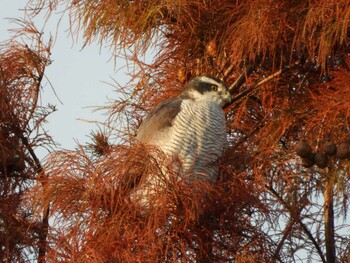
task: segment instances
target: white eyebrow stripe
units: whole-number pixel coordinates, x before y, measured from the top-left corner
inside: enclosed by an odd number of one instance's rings
[[[202,77],[199,77],[199,79],[205,82],[220,86],[222,85],[222,84],[210,78],[204,76],[200,76]]]

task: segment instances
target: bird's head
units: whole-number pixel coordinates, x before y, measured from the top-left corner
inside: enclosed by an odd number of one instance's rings
[[[218,103],[222,107],[231,101],[231,95],[227,87],[224,82],[218,79],[213,77],[203,76],[197,76],[188,82],[183,91],[182,96],[188,97],[194,100],[199,101],[212,101]]]

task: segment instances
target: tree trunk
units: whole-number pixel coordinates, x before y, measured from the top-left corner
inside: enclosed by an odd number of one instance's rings
[[[329,169],[327,167],[327,175],[329,176],[325,186],[324,197],[324,203],[325,235],[326,255],[327,263],[335,263],[336,257],[335,247],[334,230],[334,216],[333,203],[334,181],[334,175],[329,173]]]
[[[43,213],[42,225],[39,237],[39,246],[38,259],[38,263],[44,263],[46,262],[46,258],[45,258],[47,250],[47,239],[49,224],[49,219],[50,209],[48,206]]]

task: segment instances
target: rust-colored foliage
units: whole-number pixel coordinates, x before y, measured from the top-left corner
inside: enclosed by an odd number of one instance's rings
[[[40,209],[44,203],[52,202],[51,212],[55,220],[49,241],[53,246],[48,255],[49,261],[108,262],[153,262],[196,261],[217,262],[247,255],[264,262],[269,257],[268,252],[269,241],[260,242],[264,235],[249,221],[251,214],[259,213],[263,210],[258,198],[260,190],[256,182],[246,179],[244,174],[227,174],[225,180],[214,186],[207,182],[199,182],[187,183],[183,180],[176,180],[176,172],[169,180],[163,179],[167,187],[157,189],[147,208],[129,197],[137,180],[136,176],[158,172],[158,176],[162,176],[154,155],[163,155],[153,149],[147,149],[142,144],[131,147],[119,146],[112,149],[110,154],[98,160],[92,161],[83,149],[69,152],[59,152],[50,157],[46,169],[49,175],[44,188],[39,185],[32,190],[32,197],[27,199],[38,203],[33,205]]]
[[[40,223],[32,220],[32,213],[30,209],[22,204],[24,194],[32,185],[38,173],[38,162],[33,150],[39,143],[46,143],[48,147],[49,138],[40,129],[42,123],[51,110],[37,106],[41,80],[44,74],[44,70],[48,62],[49,48],[43,44],[39,34],[31,24],[23,24],[23,28],[18,31],[18,36],[32,37],[33,47],[21,43],[15,38],[10,42],[1,43],[0,50],[0,201],[0,261],[5,262],[22,262],[27,261],[29,257],[37,251],[38,234],[41,229]]]
[[[83,146],[77,151],[59,153],[48,160],[48,167],[51,177],[44,185],[35,201],[46,200],[45,205],[52,203],[57,225],[52,226],[50,236],[51,250],[47,256],[48,260],[100,262],[137,261],[169,261],[228,262],[234,258],[237,262],[294,261],[304,253],[312,260],[326,262],[322,210],[319,198],[331,177],[335,184],[335,215],[343,218],[347,215],[349,183],[349,160],[332,160],[327,168],[302,169],[293,148],[299,140],[306,140],[315,152],[329,136],[337,143],[344,142],[349,134],[349,90],[350,4],[349,0],[329,1],[216,0],[201,1],[195,0],[149,0],[145,1],[113,0],[41,0],[30,2],[35,11],[55,11],[62,3],[70,16],[72,33],[83,33],[86,43],[97,40],[102,46],[109,45],[116,55],[124,56],[129,63],[132,81],[126,86],[117,88],[125,96],[111,106],[106,127],[117,127],[120,145],[111,147],[104,136],[94,137],[96,147],[91,147],[100,158],[86,153]],[[226,107],[229,148],[222,162],[223,178],[217,185],[197,184],[192,185],[175,180],[168,182],[169,192],[159,192],[159,206],[144,215],[141,208],[128,201],[130,186],[138,183],[138,175],[157,172],[147,151],[140,151],[132,139],[145,113],[161,101],[180,93],[188,79],[199,74],[213,75],[224,79],[229,85],[233,96],[244,94],[232,104]],[[337,233],[335,246],[339,259],[346,257],[347,238]],[[147,65],[144,58],[150,47],[156,50],[154,60]],[[233,82],[237,80],[244,80],[239,86]]]

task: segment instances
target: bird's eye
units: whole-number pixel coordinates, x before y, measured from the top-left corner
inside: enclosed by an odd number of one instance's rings
[[[218,86],[214,85],[212,85],[211,88],[213,91],[217,91],[218,90]]]

